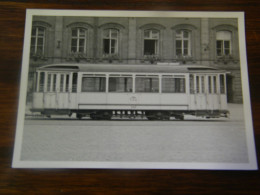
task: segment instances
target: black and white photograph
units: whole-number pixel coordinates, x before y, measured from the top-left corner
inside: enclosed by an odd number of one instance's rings
[[[18,115],[12,168],[87,168],[164,169],[204,169],[227,170],[257,170],[247,68],[244,17],[244,12],[185,12],[163,11],[122,11],[58,10],[28,9],[26,16]]]

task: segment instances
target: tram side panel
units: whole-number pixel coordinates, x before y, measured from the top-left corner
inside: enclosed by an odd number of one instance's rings
[[[33,95],[32,110],[40,110],[44,109],[44,104],[43,93],[40,93],[34,92]]]
[[[79,98],[78,99],[78,110],[100,110],[104,109],[113,110],[188,110],[188,99],[187,94],[170,94],[136,93],[130,93],[126,94],[122,93],[107,93],[103,92],[99,93],[84,93],[80,92],[82,93],[78,93]]]
[[[36,111],[43,111],[49,114],[70,114],[70,112],[78,112],[90,110],[103,110],[107,109],[112,110],[156,110],[185,111],[182,113],[191,113],[195,111],[204,111],[205,117],[208,111],[217,110],[227,110],[226,89],[224,75],[213,74],[209,75],[205,74],[179,75],[161,75],[159,80],[157,76],[139,76],[139,81],[123,78],[126,82],[133,83],[133,87],[129,84],[125,86],[132,88],[129,92],[125,87],[125,91],[120,93],[111,91],[108,74],[101,74],[89,76],[86,72],[72,73],[46,73],[39,79],[37,90],[33,95],[33,109]],[[64,90],[68,80],[70,90]],[[62,79],[62,75],[71,75],[66,79]],[[134,86],[139,82],[142,87]],[[76,90],[72,89],[74,85],[77,86]],[[148,92],[144,92],[147,88],[149,86]],[[148,83],[145,87],[143,82]],[[40,84],[45,84],[41,88]],[[154,87],[159,85],[159,88]]]
[[[107,101],[107,94],[105,93],[78,93],[78,109],[81,110],[90,110],[94,109],[95,110],[99,110],[106,109]]]
[[[133,76],[117,77],[113,76],[112,79],[106,74],[95,74],[79,73],[78,100],[78,110],[100,110],[104,109],[113,110],[188,110],[188,102],[187,91],[184,77],[186,77],[186,81],[188,75],[176,78],[171,75],[163,77],[164,87],[158,87],[161,86],[158,75],[143,76],[131,77]],[[123,81],[113,86],[113,81]]]
[[[135,110],[138,103],[138,99],[139,99],[135,94],[131,93],[112,93],[112,92],[107,94],[107,107],[108,109],[121,110]]]

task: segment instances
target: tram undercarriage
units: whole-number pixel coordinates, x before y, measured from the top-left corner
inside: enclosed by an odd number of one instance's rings
[[[31,111],[36,112],[40,112],[42,116],[52,117],[50,116],[53,115],[67,115],[70,117],[75,113],[77,119],[81,119],[85,117],[88,117],[93,120],[111,120],[112,118],[123,119],[129,118],[130,119],[140,118],[145,119],[145,118],[149,120],[170,120],[171,118],[172,117],[178,120],[184,120],[185,116],[186,115],[190,115],[199,117],[210,118],[218,118],[223,117],[228,118],[229,116],[229,111],[227,110],[171,110],[79,110],[61,109],[55,110],[57,109],[52,109],[36,110],[34,109]]]

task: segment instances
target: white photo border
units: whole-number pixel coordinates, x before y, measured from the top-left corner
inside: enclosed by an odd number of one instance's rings
[[[22,66],[20,85],[19,101],[17,122],[13,158],[12,167],[15,168],[111,168],[115,169],[119,168],[136,169],[184,169],[225,170],[257,170],[257,164],[254,137],[249,89],[246,50],[244,12],[217,12],[195,11],[191,12],[175,11],[119,11],[111,10],[107,11],[103,10],[63,10],[41,9],[27,9],[26,14],[25,30],[23,51]],[[49,16],[72,16],[111,17],[152,17],[199,18],[237,18],[238,20],[239,43],[240,57],[241,76],[243,96],[244,115],[249,162],[247,163],[186,163],[184,162],[180,163],[170,162],[165,163],[161,162],[102,162],[80,161],[21,161],[21,153],[25,115],[25,111],[26,93],[29,64],[30,39],[32,24],[32,19],[34,15]]]

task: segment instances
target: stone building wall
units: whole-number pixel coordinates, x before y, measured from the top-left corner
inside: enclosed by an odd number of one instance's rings
[[[34,16],[32,26],[41,26],[45,28],[45,43],[43,55],[35,55],[31,54],[29,80],[32,80],[36,68],[43,65],[54,63],[106,63],[131,64],[149,64],[158,62],[201,65],[211,66],[229,71],[228,84],[228,88],[229,102],[242,103],[242,95],[240,69],[238,41],[237,20],[233,19],[195,18],[146,18],[124,17],[81,17],[47,16]],[[83,56],[77,57],[71,51],[71,28],[78,27],[87,29],[87,39],[86,52]],[[216,54],[216,32],[220,30],[226,30],[232,32],[232,55],[227,58],[219,58]],[[103,40],[102,40],[104,29],[119,29],[118,51],[118,55],[110,57],[103,54]],[[158,54],[152,59],[144,54],[144,31],[148,29],[156,29],[159,33],[158,50]],[[175,42],[176,32],[181,29],[185,29],[189,31],[191,35],[190,47],[191,55],[187,57],[177,56]],[[29,91],[32,91],[31,86]]]

